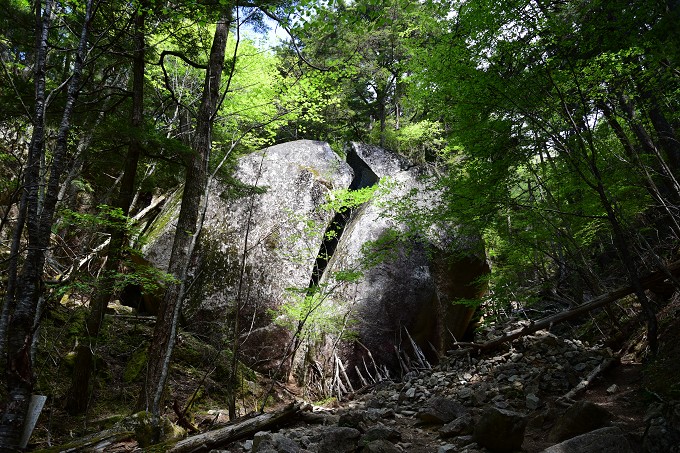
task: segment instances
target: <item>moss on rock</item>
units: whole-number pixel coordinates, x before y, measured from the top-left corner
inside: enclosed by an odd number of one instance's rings
[[[133,382],[139,375],[144,368],[147,362],[147,348],[139,348],[132,356],[126,365],[123,374],[123,381],[127,383]]]

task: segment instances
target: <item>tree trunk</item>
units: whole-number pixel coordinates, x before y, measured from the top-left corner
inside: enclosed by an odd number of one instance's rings
[[[36,7],[38,36],[36,40],[35,89],[35,111],[33,135],[31,141],[25,179],[26,203],[26,222],[28,237],[27,254],[21,271],[18,277],[9,315],[10,322],[7,329],[7,361],[6,376],[8,400],[0,422],[0,449],[8,451],[18,450],[34,382],[33,365],[30,352],[35,329],[34,325],[38,303],[42,289],[41,281],[46,251],[49,245],[52,224],[59,191],[60,180],[64,170],[68,136],[70,131],[71,118],[80,86],[80,81],[85,58],[89,27],[92,16],[92,0],[88,0],[71,79],[68,84],[67,95],[52,157],[49,179],[43,180],[38,169],[44,153],[45,74],[49,20],[53,3],[48,0],[42,16],[40,6]],[[44,200],[39,202],[40,194],[44,187]]]
[[[658,172],[664,177],[663,184],[674,201],[680,198],[680,183],[676,178],[668,163],[661,154],[647,131],[637,119],[635,110],[632,104],[622,96],[620,102],[622,109],[627,117],[628,123],[631,129],[636,136],[644,151],[650,155],[656,157],[659,164]]]
[[[680,237],[680,226],[672,209],[672,203],[668,203],[652,177],[647,167],[641,160],[637,149],[630,141],[628,137],[616,118],[610,106],[606,102],[602,102],[598,105],[602,110],[607,121],[622,145],[626,153],[645,178],[645,186],[652,197],[664,208],[668,215],[672,225],[670,225],[674,232],[676,237]]]
[[[608,220],[612,228],[614,243],[626,270],[631,284],[642,308],[643,314],[647,322],[647,339],[651,355],[655,356],[658,350],[658,341],[657,337],[658,325],[655,311],[649,298],[647,297],[627,241],[626,235],[616,213],[614,205],[607,195],[603,185],[601,176],[595,164],[591,162],[591,170],[597,181],[596,189],[602,205],[606,212]]]
[[[169,286],[160,307],[149,351],[149,358],[145,382],[138,403],[140,409],[150,409],[155,419],[159,417],[163,393],[168,374],[182,300],[184,296],[187,272],[198,234],[197,225],[202,197],[205,192],[207,177],[207,170],[212,138],[212,124],[218,105],[221,74],[223,69],[230,18],[227,12],[217,23],[205,78],[201,104],[197,117],[197,124],[192,154],[187,165],[186,181],[168,271],[178,280]]]
[[[89,401],[91,374],[93,370],[93,351],[96,346],[98,336],[101,329],[105,311],[114,289],[116,273],[120,265],[122,249],[126,240],[126,230],[120,226],[109,229],[111,240],[109,244],[106,262],[99,286],[90,302],[90,310],[86,324],[85,336],[77,348],[71,385],[67,399],[67,410],[72,415],[85,413]],[[133,55],[132,110],[131,123],[133,132],[127,152],[121,186],[116,206],[121,208],[124,216],[128,215],[134,192],[134,184],[142,148],[139,136],[139,130],[143,124],[145,53],[145,12],[143,4],[138,11],[133,12],[135,18],[134,51]]]
[[[668,166],[671,172],[678,177],[680,172],[680,143],[674,129],[663,114],[655,101],[654,101],[649,111],[649,116],[655,130],[659,136],[661,145],[665,152],[668,162]]]
[[[223,428],[196,435],[182,440],[169,450],[170,453],[188,453],[207,452],[229,444],[232,442],[246,438],[251,437],[260,431],[267,431],[297,421],[301,415],[301,411],[309,409],[298,403],[293,403],[274,413],[260,414],[252,418],[246,419]]]

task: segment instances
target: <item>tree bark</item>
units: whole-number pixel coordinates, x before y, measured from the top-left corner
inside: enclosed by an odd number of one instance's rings
[[[123,226],[111,228],[108,232],[111,238],[108,249],[106,262],[100,283],[90,302],[90,310],[85,327],[85,336],[77,347],[71,385],[67,399],[67,410],[72,415],[84,413],[88,406],[90,391],[90,380],[93,369],[93,351],[96,346],[98,336],[102,326],[105,311],[114,290],[115,276],[122,258],[122,250],[126,240],[126,232]],[[134,192],[134,185],[139,160],[142,150],[142,146],[139,136],[140,129],[143,124],[145,56],[145,23],[146,13],[143,3],[139,9],[133,12],[135,16],[134,25],[135,29],[134,36],[131,125],[133,130],[125,162],[119,195],[116,206],[122,209],[123,216],[128,216]]]
[[[35,89],[35,109],[34,126],[24,183],[26,194],[26,223],[28,236],[27,253],[11,299],[7,337],[7,358],[6,377],[8,399],[0,423],[0,451],[13,451],[18,449],[34,381],[33,363],[30,352],[36,325],[34,326],[39,299],[42,291],[41,279],[58,197],[60,180],[66,166],[65,161],[72,114],[80,88],[80,82],[85,59],[92,12],[93,0],[88,0],[71,79],[68,84],[66,100],[56,139],[56,145],[52,155],[49,178],[45,182],[39,171],[41,161],[44,157],[45,135],[44,117],[46,105],[45,98],[45,73],[52,0],[48,0],[43,11],[38,4],[36,11],[38,36],[36,40]],[[44,188],[44,201],[40,200]]]
[[[207,181],[207,167],[211,148],[212,134],[212,124],[218,105],[221,76],[224,65],[226,45],[230,22],[229,11],[217,22],[204,83],[201,105],[197,117],[197,123],[192,155],[187,163],[186,178],[180,210],[169,266],[168,272],[176,278],[176,283],[170,284],[160,307],[149,351],[149,358],[145,382],[142,389],[138,403],[140,409],[150,410],[156,419],[160,414],[160,409],[175,341],[177,325],[182,301],[184,296],[187,273],[198,234],[197,224],[201,204]]]

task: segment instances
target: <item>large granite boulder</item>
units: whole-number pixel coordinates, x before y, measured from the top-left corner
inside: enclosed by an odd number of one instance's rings
[[[353,174],[351,168],[336,155],[326,143],[304,140],[270,147],[240,158],[234,176],[236,185],[216,181],[210,188],[206,215],[190,277],[188,299],[182,315],[187,327],[219,341],[221,335],[231,338],[237,300],[239,304],[239,329],[243,343],[241,354],[246,363],[263,371],[277,366],[291,334],[272,322],[272,312],[290,298],[289,288],[307,289],[324,232],[334,215],[319,208],[325,202],[328,192],[349,187]],[[160,268],[167,268],[174,235],[174,227],[181,199],[176,195],[167,206],[148,235],[150,240],[144,251],[146,258]]]
[[[343,329],[360,341],[335,338],[319,342],[317,334],[297,355],[298,370],[317,373],[337,355],[347,367],[346,374],[356,377],[356,366],[365,370],[364,361],[375,372],[376,365],[397,373],[401,370],[395,349],[415,358],[410,337],[430,361],[436,361],[436,353],[444,351],[451,341],[462,337],[474,310],[455,301],[478,298],[486,288],[477,281],[488,269],[479,238],[462,236],[455,225],[443,224],[428,227],[425,233],[398,213],[437,209],[440,193],[430,189],[426,170],[380,148],[353,143],[345,163],[324,142],[298,141],[275,146],[240,158],[234,176],[235,183],[216,182],[211,184],[205,221],[190,273],[188,295],[183,312],[184,326],[221,344],[233,338],[234,320],[238,318],[242,360],[259,371],[277,370],[299,321],[289,316],[289,330],[272,318],[286,319],[276,311],[285,303],[297,300],[290,288],[298,289],[297,298],[304,297],[310,285],[320,284],[322,306],[309,318],[300,315],[309,325],[317,323],[321,332]],[[149,244],[144,250],[146,258],[160,268],[167,268],[181,198],[174,196],[148,234]],[[365,188],[381,180],[381,185],[373,199],[345,217],[321,208],[335,190]],[[362,278],[348,283],[337,278],[339,271],[360,270]],[[320,252],[330,255],[330,261],[319,257]],[[367,261],[366,247],[374,249]],[[322,325],[331,318],[335,325]]]
[[[347,156],[356,173],[353,186],[357,188],[379,179],[381,185],[373,199],[356,210],[349,220],[321,279],[329,303],[346,322],[347,330],[353,331],[359,341],[330,341],[335,352],[336,348],[351,377],[357,368],[374,374],[374,363],[396,373],[402,371],[395,349],[415,358],[409,335],[431,362],[437,360],[435,351],[441,353],[454,338],[461,339],[475,310],[456,301],[479,298],[486,288],[478,280],[489,271],[479,238],[461,236],[453,224],[430,225],[423,234],[422,225],[416,227],[401,215],[406,211],[410,213],[437,209],[440,200],[438,192],[430,188],[427,171],[422,167],[410,165],[400,157],[377,147],[354,143]],[[345,283],[335,277],[338,271],[357,270],[363,274],[359,280]],[[334,354],[329,351],[327,342],[324,354],[319,354],[330,367]]]

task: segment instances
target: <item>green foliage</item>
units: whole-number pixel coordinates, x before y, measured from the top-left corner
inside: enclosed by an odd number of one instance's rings
[[[539,298],[548,287],[556,287],[579,302],[584,288],[597,293],[602,285],[592,251],[614,247],[615,224],[623,225],[630,233],[653,203],[655,185],[664,183],[650,175],[663,173],[664,158],[644,151],[639,132],[641,125],[651,136],[655,127],[644,119],[644,108],[636,102],[641,97],[652,96],[648,88],[640,89],[647,81],[658,90],[658,97],[677,106],[677,84],[649,66],[677,35],[665,37],[663,46],[653,30],[670,17],[654,3],[646,1],[639,16],[621,5],[598,3],[576,8],[571,2],[539,8],[510,1],[474,0],[445,5],[427,4],[430,19],[424,22],[427,50],[413,55],[409,65],[413,102],[431,109],[428,118],[441,124],[449,144],[439,154],[447,164],[440,178],[447,208],[434,216],[463,225],[462,233],[483,232],[492,266],[491,297],[502,304],[512,301],[528,302]],[[673,119],[675,107],[663,108],[657,103],[657,114]]]
[[[275,323],[295,333],[299,339],[304,339],[310,341],[318,341],[328,334],[342,334],[344,339],[351,337],[352,332],[346,329],[347,325],[344,313],[338,311],[329,301],[336,287],[325,283],[307,289],[289,288],[288,292],[289,296],[288,300],[272,313]],[[352,282],[361,277],[361,273],[341,273],[344,282]]]
[[[71,235],[90,235],[95,232],[120,230],[124,232],[125,236],[129,238],[139,235],[138,227],[133,223],[131,219],[123,214],[121,209],[105,205],[98,205],[96,213],[84,213],[66,209],[62,211],[59,224],[55,225],[55,232],[67,228]],[[113,288],[114,292],[119,292],[129,285],[137,285],[146,293],[155,293],[176,281],[172,275],[160,270],[149,264],[143,259],[139,250],[129,246],[123,246],[121,252],[123,271],[114,271],[110,277],[114,283]],[[81,272],[66,283],[58,286],[55,294],[59,297],[69,293],[83,294],[90,294],[103,276],[103,275],[94,276]]]
[[[423,121],[413,122],[399,128],[389,128],[383,134],[384,146],[388,149],[392,150],[408,158],[411,162],[420,163],[438,161],[441,156],[446,154],[448,145],[442,124],[438,121],[422,120]],[[375,129],[371,131],[371,142],[376,143],[380,141],[379,131]]]
[[[68,209],[64,209],[61,213],[62,224],[54,226],[55,230],[66,225],[76,225],[80,228],[100,231],[111,230],[122,230],[127,233],[131,232],[133,228],[133,224],[129,218],[123,214],[122,208],[102,204],[97,206],[97,212],[93,214],[86,212],[78,212]],[[75,184],[82,186],[87,183],[80,181]]]
[[[339,213],[344,213],[360,206],[372,199],[378,187],[377,185],[355,190],[345,189],[340,189],[329,192],[326,196],[327,201],[322,205],[320,206],[321,210]]]
[[[362,267],[368,269],[376,266],[384,262],[394,260],[398,255],[401,246],[408,246],[409,241],[405,240],[405,235],[401,232],[394,229],[389,229],[377,239],[373,241],[368,241],[362,245],[361,249],[362,257]]]

